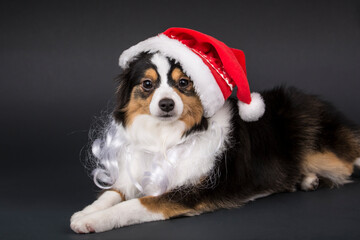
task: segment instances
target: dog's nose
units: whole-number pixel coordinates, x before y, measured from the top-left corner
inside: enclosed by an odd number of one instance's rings
[[[172,99],[166,98],[163,99],[159,101],[159,106],[162,111],[169,112],[174,109],[175,103]]]

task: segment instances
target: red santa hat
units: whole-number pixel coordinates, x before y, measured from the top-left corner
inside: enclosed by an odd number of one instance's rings
[[[218,110],[222,107],[225,101],[231,94],[234,87],[237,86],[237,94],[239,110],[239,114],[244,121],[257,121],[264,113],[265,109],[265,105],[261,96],[257,93],[250,93],[246,72],[245,57],[243,51],[229,47],[222,42],[210,36],[190,29],[180,28],[169,28],[164,32],[141,42],[124,51],[121,55],[119,61],[119,65],[124,69],[128,67],[130,62],[134,60],[136,56],[142,52],[147,52],[152,53],[159,52],[168,57],[180,63],[184,71],[191,79],[203,105],[205,117],[210,117]]]

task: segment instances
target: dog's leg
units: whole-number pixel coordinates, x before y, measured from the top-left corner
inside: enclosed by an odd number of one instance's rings
[[[305,177],[304,181],[307,181],[306,177],[310,175],[309,181],[315,178],[310,174],[315,174],[318,176],[325,178],[329,180],[336,186],[342,185],[349,182],[349,178],[353,171],[353,164],[340,158],[332,152],[315,152],[313,153],[309,153],[304,159],[303,164],[303,168],[305,173]]]
[[[152,221],[161,220],[165,219],[163,214],[154,212],[148,209],[142,204],[140,199],[133,199],[120,203],[114,206],[101,211],[98,211],[80,218],[77,218],[72,221],[70,227],[71,225],[72,230],[78,233],[101,232],[111,230],[111,229],[133,224]]]
[[[77,212],[73,214],[70,221],[72,222],[76,219],[80,218],[91,213],[98,211],[103,210],[121,202],[125,200],[124,196],[121,192],[114,190],[108,190],[101,194],[99,198],[90,205],[86,207],[81,211]]]
[[[72,230],[78,233],[100,232],[107,231],[112,229],[134,224],[145,222],[163,220],[173,217],[183,215],[195,215],[201,212],[184,206],[165,197],[160,196],[158,197],[145,197],[137,199],[131,199],[101,211],[98,211],[80,218],[75,219],[71,224]]]

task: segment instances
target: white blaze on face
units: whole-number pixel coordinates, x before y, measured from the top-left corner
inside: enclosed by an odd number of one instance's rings
[[[150,111],[151,115],[160,118],[163,120],[173,121],[178,119],[181,115],[183,111],[183,104],[181,99],[179,95],[174,91],[172,87],[169,86],[168,81],[168,75],[170,71],[171,66],[168,59],[156,52],[151,59],[151,62],[157,67],[157,71],[160,79],[160,85],[155,91],[150,104]],[[174,108],[168,112],[161,110],[159,102],[164,99],[169,99],[173,100],[174,104]],[[167,115],[167,117],[164,116]]]

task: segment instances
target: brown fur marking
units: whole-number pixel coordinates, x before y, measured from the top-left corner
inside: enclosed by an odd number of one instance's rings
[[[126,113],[126,120],[125,125],[127,126],[131,124],[136,116],[142,114],[150,114],[149,106],[153,95],[153,91],[146,99],[138,98],[135,97],[135,92],[138,91],[142,91],[141,86],[137,86],[133,88],[130,99],[129,103],[126,106],[123,111]]]
[[[189,77],[183,72],[178,68],[174,68],[171,74],[173,80],[178,84],[179,80],[181,79],[185,79],[190,81],[188,86],[183,90],[185,90],[191,92],[189,91],[194,91],[193,83]]]
[[[173,80],[177,81],[181,79],[182,78],[189,80],[190,80],[190,79],[185,73],[180,70],[182,69],[175,67],[177,68],[174,68],[171,74]]]
[[[130,101],[127,105],[123,110],[126,114],[126,120],[125,124],[126,126],[132,124],[133,121],[136,116],[142,114],[150,114],[149,106],[152,99],[153,93],[153,92],[148,96],[145,99],[143,98],[136,97],[137,93],[143,93],[145,92],[141,85],[139,85],[134,87],[131,93]],[[142,82],[146,80],[151,80],[155,86],[155,83],[158,79],[158,75],[155,69],[153,68],[149,68],[144,72],[144,76],[141,81]]]
[[[150,68],[146,70],[144,74],[144,78],[147,79],[153,80],[154,81],[158,79],[158,75],[155,69],[151,68]]]
[[[156,213],[162,213],[166,220],[167,219],[179,216],[191,216],[198,215],[205,212],[210,212],[220,208],[226,208],[228,209],[238,207],[242,205],[243,201],[237,201],[233,199],[231,201],[230,199],[226,200],[222,199],[223,200],[217,199],[219,200],[204,199],[204,201],[201,201],[192,207],[187,207],[175,201],[168,197],[161,196],[155,197],[147,196],[149,197],[144,197],[139,199],[141,204],[146,207],[150,211]]]
[[[187,127],[186,131],[195,125],[200,123],[204,112],[200,99],[197,95],[192,96],[188,96],[180,92],[178,89],[174,88],[175,92],[179,95],[184,105],[183,113],[182,114],[179,120],[183,121],[186,125]],[[180,70],[182,69],[176,68],[175,67],[171,74],[172,77],[175,82],[177,82],[181,79],[186,79],[190,81],[189,86],[184,90],[189,91],[194,91],[193,86],[193,84],[189,77],[187,77],[185,73]]]
[[[348,177],[352,174],[353,170],[353,164],[343,160],[334,154],[334,153],[326,151],[328,152],[323,152],[310,153],[305,156],[303,164],[304,174],[310,173],[314,173],[325,178],[328,178],[336,184],[341,184],[346,183]]]
[[[178,68],[174,68],[174,69],[171,74],[173,80],[174,79],[176,81],[180,79],[182,76],[187,76]]]
[[[193,209],[185,207],[178,203],[169,201],[162,197],[153,197],[149,196],[147,197],[143,197],[139,199],[140,203],[148,209],[149,211],[157,213],[162,213],[165,218],[166,219],[167,219],[178,216],[186,215],[190,216],[191,215],[196,215],[202,213]]]
[[[184,109],[183,107],[183,112],[179,120],[183,121],[186,125],[187,127],[186,131],[187,130],[196,125],[200,123],[204,112],[201,102],[198,96],[187,96],[183,94],[176,89],[175,90],[180,97],[183,103]]]

